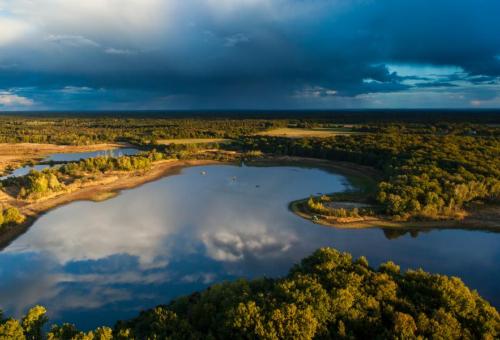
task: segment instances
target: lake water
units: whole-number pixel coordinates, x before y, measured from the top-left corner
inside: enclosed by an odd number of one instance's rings
[[[167,177],[131,190],[123,191],[121,195],[100,203],[85,201],[68,204],[45,214],[33,226],[0,254],[0,307],[8,315],[19,317],[34,305],[41,304],[48,309],[51,323],[71,322],[84,331],[103,325],[112,326],[116,320],[136,316],[139,311],[164,303],[183,294],[189,294],[220,281],[239,277],[284,276],[293,264],[320,247],[331,247],[351,253],[356,257],[365,255],[373,267],[391,259],[404,268],[423,269],[430,272],[458,276],[498,308],[500,304],[500,234],[459,230],[434,231],[417,234],[394,235],[380,229],[360,230],[339,230],[314,224],[287,210],[288,202],[321,192],[343,191],[350,186],[344,177],[321,170],[292,167],[269,167],[203,166],[185,169],[182,174]]]
[[[93,157],[109,155],[119,156],[120,155],[131,155],[136,154],[140,152],[140,150],[131,148],[123,148],[114,150],[100,151],[77,153],[55,154],[47,155],[49,156],[41,161],[46,162],[52,161],[56,162],[72,162]],[[17,177],[27,175],[32,168],[40,172],[44,169],[49,167],[49,165],[36,165],[30,166],[20,167],[16,169],[10,174],[6,176],[0,177],[0,181],[11,176]]]

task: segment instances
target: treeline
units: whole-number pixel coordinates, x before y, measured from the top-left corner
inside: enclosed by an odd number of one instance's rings
[[[443,122],[432,124],[426,124],[418,123],[407,124],[400,122],[391,123],[361,124],[352,126],[352,131],[357,132],[382,133],[401,133],[425,135],[426,134],[448,135],[465,136],[500,136],[500,126],[493,124],[492,126],[475,124],[471,124],[470,122],[456,123]]]
[[[45,339],[50,340],[110,340],[115,339],[112,334],[112,329],[106,327],[98,328],[97,330],[86,333],[77,331],[74,325],[65,324],[61,326],[53,325],[47,333],[44,330],[44,325],[49,321],[46,309],[42,306],[35,306],[25,315],[19,320],[12,318],[5,318],[2,311],[0,311],[0,339],[5,340],[41,340]]]
[[[322,112],[315,112],[224,112],[208,114],[188,112],[175,114],[161,113],[76,113],[47,113],[42,116],[38,114],[18,114],[0,115],[0,143],[49,143],[71,145],[88,145],[106,142],[125,141],[144,145],[152,141],[166,139],[221,138],[236,139],[268,130],[289,126],[304,127],[337,127],[346,124],[355,124],[353,130],[360,132],[376,132],[385,133],[399,129],[408,133],[425,133],[466,134],[474,132],[487,136],[500,136],[500,129],[477,124],[500,123],[499,115],[494,112],[440,112],[418,111]]]
[[[286,126],[286,121],[282,120],[256,119],[236,119],[232,118],[219,119],[215,118],[209,119],[197,119],[193,118],[179,119],[169,119],[145,117],[112,117],[95,115],[85,116],[68,116],[39,117],[16,115],[6,116],[0,115],[0,143],[48,143],[72,145],[88,145],[106,142],[121,141],[127,141],[140,144],[145,144],[152,140],[171,139],[212,138],[237,138],[274,128]]]
[[[139,316],[130,320],[117,322],[113,330],[104,327],[89,333],[79,332],[74,325],[52,326],[45,338],[54,340],[91,339],[267,339],[492,339],[500,337],[500,314],[475,292],[471,291],[460,279],[410,270],[402,274],[400,267],[391,262],[383,264],[375,271],[363,256],[353,261],[351,255],[324,247],[294,266],[285,278],[262,278],[251,281],[244,279],[216,284],[203,292],[181,297],[164,306],[141,312]],[[43,327],[48,321],[45,309],[37,305],[20,321],[10,318],[1,318],[0,323],[0,339],[43,339]]]
[[[347,210],[344,208],[329,208],[324,206],[321,198],[317,201],[311,196],[307,202],[307,206],[308,210],[314,213],[329,216],[340,218],[344,218],[348,217],[353,218],[358,218],[368,214],[367,212],[363,211],[360,212],[358,208],[355,208],[351,210]]]
[[[19,188],[18,198],[23,199],[36,200],[54,193],[60,192],[66,190],[65,180],[72,179],[86,175],[96,173],[105,173],[111,171],[132,171],[149,169],[153,162],[164,159],[167,156],[163,153],[154,150],[134,155],[128,155],[116,157],[108,156],[91,157],[79,162],[71,162],[63,165],[45,169],[41,171],[31,170],[27,175],[18,177],[9,177],[1,181],[0,184],[4,188],[13,187]]]
[[[103,173],[111,171],[132,171],[149,169],[154,161],[159,161],[165,158],[165,154],[154,150],[150,152],[145,152],[135,155],[126,155],[117,157],[111,156],[105,156],[88,158],[77,163],[73,162],[67,164],[61,167],[61,172],[70,176],[80,175],[81,172],[92,173],[99,172]]]
[[[459,218],[463,215],[462,208],[464,203],[479,199],[499,200],[500,196],[500,139],[495,137],[481,137],[446,135],[419,135],[394,132],[361,135],[339,136],[327,138],[309,138],[291,139],[276,137],[251,137],[244,139],[243,150],[259,150],[265,153],[283,155],[318,158],[341,161],[346,161],[375,167],[384,170],[385,181],[379,184],[376,200],[385,207],[388,213],[398,219],[418,218],[423,219],[450,218]]]

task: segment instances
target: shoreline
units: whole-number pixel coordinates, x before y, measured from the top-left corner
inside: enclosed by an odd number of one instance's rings
[[[322,159],[303,157],[281,156],[277,157],[273,156],[263,156],[246,162],[245,164],[252,166],[290,166],[313,167],[331,171],[331,172],[348,177],[352,176],[360,178],[366,181],[366,183],[375,186],[381,181],[383,180],[383,172],[372,167],[360,165],[353,163],[341,161],[335,161]]]
[[[475,204],[471,204],[466,208],[467,214],[462,220],[411,221],[393,221],[388,218],[373,217],[359,218],[354,218],[350,221],[329,221],[322,219],[319,221],[311,221],[311,214],[300,210],[298,205],[308,200],[305,198],[289,202],[288,209],[297,215],[310,221],[311,223],[339,229],[371,229],[375,228],[382,229],[407,230],[428,229],[458,229],[496,232],[500,232],[500,206],[488,205],[482,206]],[[331,170],[335,173],[343,175],[348,177],[353,176],[363,179],[370,186],[364,188],[370,191],[376,188],[379,182],[383,180],[383,172],[374,168],[347,162],[326,160],[313,158],[283,156],[279,157],[264,157],[248,164],[259,166],[287,165],[308,166],[312,166]],[[366,192],[367,196],[372,193]]]
[[[154,164],[152,168],[147,171],[125,172],[115,172],[108,175],[109,182],[100,182],[77,188],[73,191],[63,193],[18,207],[21,213],[27,218],[20,224],[0,233],[0,252],[30,228],[40,216],[58,207],[77,201],[89,201],[100,202],[115,197],[123,190],[132,189],[167,176],[179,174],[186,168],[204,165],[231,165],[233,162],[224,162],[212,160],[165,160]],[[312,221],[310,214],[302,210],[299,205],[308,199],[300,199],[289,203],[288,207],[290,211],[314,224],[340,229],[369,229],[373,228],[384,229],[390,228],[400,230],[433,229],[462,229],[500,232],[500,219],[491,218],[483,219],[473,216],[468,216],[462,220],[418,221],[397,222],[381,218],[357,218],[351,221],[329,221],[322,219],[318,221]],[[273,157],[265,156],[245,161],[246,166],[297,166],[322,168],[347,177],[352,176],[363,179],[371,187],[377,184],[383,173],[376,169],[351,163],[310,158],[290,157]]]
[[[388,218],[374,217],[344,218],[348,221],[328,220],[323,216],[317,215],[321,218],[317,221],[310,220],[313,213],[304,210],[303,205],[308,201],[308,198],[289,202],[288,209],[295,214],[313,223],[327,227],[339,229],[378,229],[411,230],[420,230],[424,229],[428,230],[437,229],[435,230],[446,229],[461,229],[475,231],[479,231],[500,232],[500,215],[498,220],[492,219],[485,219],[479,218],[472,214],[461,220],[414,221],[393,221]]]
[[[24,215],[26,219],[20,224],[10,228],[4,232],[0,234],[0,252],[4,249],[12,242],[27,231],[40,216],[58,207],[77,201],[90,201],[99,202],[117,196],[120,191],[135,188],[147,183],[172,175],[180,174],[182,170],[190,167],[203,165],[226,164],[231,164],[212,160],[167,160],[159,162],[146,172],[142,171],[129,173],[125,172],[118,173],[116,179],[108,183],[98,183],[80,188],[74,191],[62,193],[58,195],[27,204],[19,208],[20,213]]]

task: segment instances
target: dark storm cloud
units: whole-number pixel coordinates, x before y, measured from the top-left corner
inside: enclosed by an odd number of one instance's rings
[[[14,88],[18,97],[23,95],[44,107],[73,108],[241,108],[294,108],[300,98],[328,107],[342,106],[369,93],[374,95],[395,92],[407,92],[411,89],[456,88],[457,82],[492,86],[500,74],[500,19],[500,2],[488,0],[440,1],[423,0],[335,1],[312,0],[308,1],[222,0],[185,1],[129,0],[125,4],[110,0],[88,0],[88,6],[72,0],[43,0],[26,7],[17,1],[0,1],[0,25],[8,25],[20,33],[0,37],[0,90],[6,99]],[[462,73],[442,75],[439,79],[429,74],[402,75],[389,69],[391,64],[431,65],[435,68],[453,66],[462,69]],[[473,100],[481,97],[479,89],[463,94]],[[497,89],[488,87],[484,91],[494,100]],[[63,91],[69,87],[91,89],[86,91]],[[444,103],[453,99],[442,95],[440,99]]]
[[[417,87],[423,88],[428,87],[455,87],[459,85],[447,82],[427,82],[425,83],[418,83],[414,85]]]
[[[481,76],[477,77],[472,77],[468,79],[470,82],[475,84],[486,83],[493,84],[499,81],[499,77],[497,76]]]

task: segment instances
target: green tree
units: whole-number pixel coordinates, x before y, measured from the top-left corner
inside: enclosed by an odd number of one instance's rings
[[[3,216],[3,223],[5,224],[12,223],[17,224],[22,222],[24,218],[20,213],[18,209],[13,207],[11,207],[4,211]]]
[[[24,331],[23,329],[17,320],[10,318],[6,320],[2,320],[0,323],[0,340],[24,340],[25,338]]]
[[[43,340],[42,327],[48,322],[48,318],[46,315],[46,311],[44,307],[40,306],[35,306],[24,316],[22,318],[22,326],[27,340]]]

